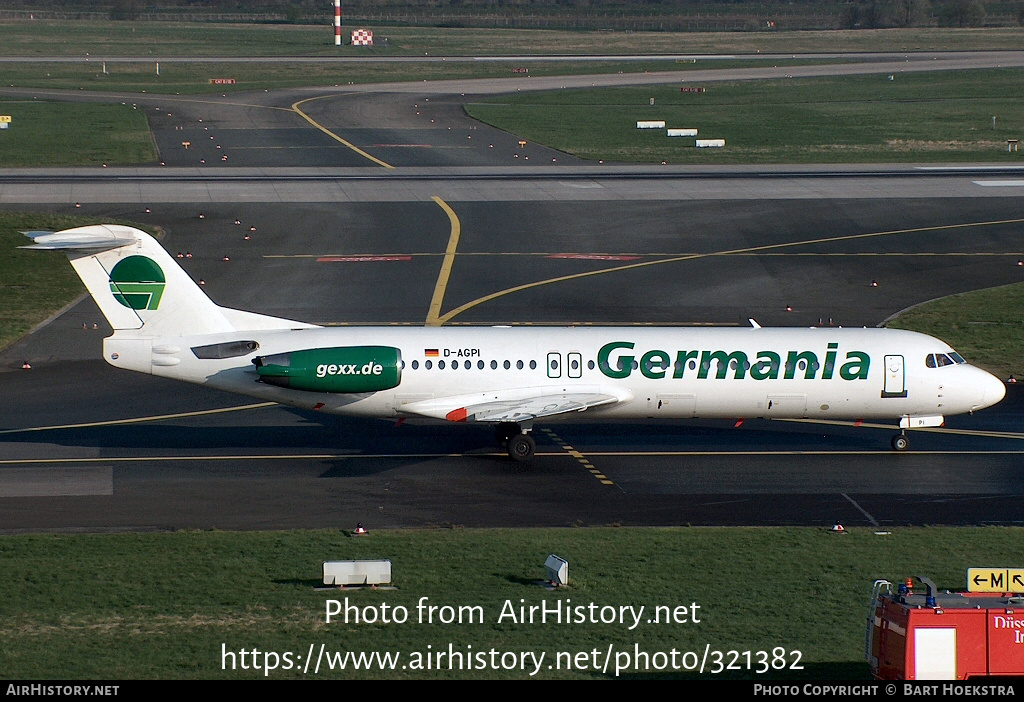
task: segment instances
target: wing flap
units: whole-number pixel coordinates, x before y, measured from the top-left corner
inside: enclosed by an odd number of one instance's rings
[[[535,419],[573,412],[581,412],[590,408],[617,403],[626,398],[598,388],[529,388],[425,400],[402,405],[400,411],[417,415],[456,422],[481,422],[488,423],[529,421]]]

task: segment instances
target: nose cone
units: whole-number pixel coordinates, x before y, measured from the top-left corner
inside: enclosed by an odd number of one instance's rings
[[[979,369],[979,376],[978,387],[982,392],[982,396],[981,403],[976,409],[986,408],[996,404],[1002,400],[1006,393],[1006,388],[1004,382],[995,376]]]

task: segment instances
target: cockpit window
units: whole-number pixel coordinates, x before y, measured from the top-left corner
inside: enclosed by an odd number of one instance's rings
[[[929,368],[934,368],[961,363],[965,363],[964,359],[954,352],[947,354],[929,354],[926,358],[926,366]]]

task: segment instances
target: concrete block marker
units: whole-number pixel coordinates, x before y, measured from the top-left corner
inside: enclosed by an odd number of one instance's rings
[[[390,584],[391,580],[392,566],[391,561],[386,559],[373,560],[325,561],[323,565],[323,585],[348,586],[369,586]]]

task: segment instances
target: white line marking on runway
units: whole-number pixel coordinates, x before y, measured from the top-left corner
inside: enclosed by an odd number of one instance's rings
[[[865,510],[854,500],[846,493],[839,493],[848,501],[859,511],[865,516],[874,527],[880,527],[879,523],[874,519],[872,515]]]

